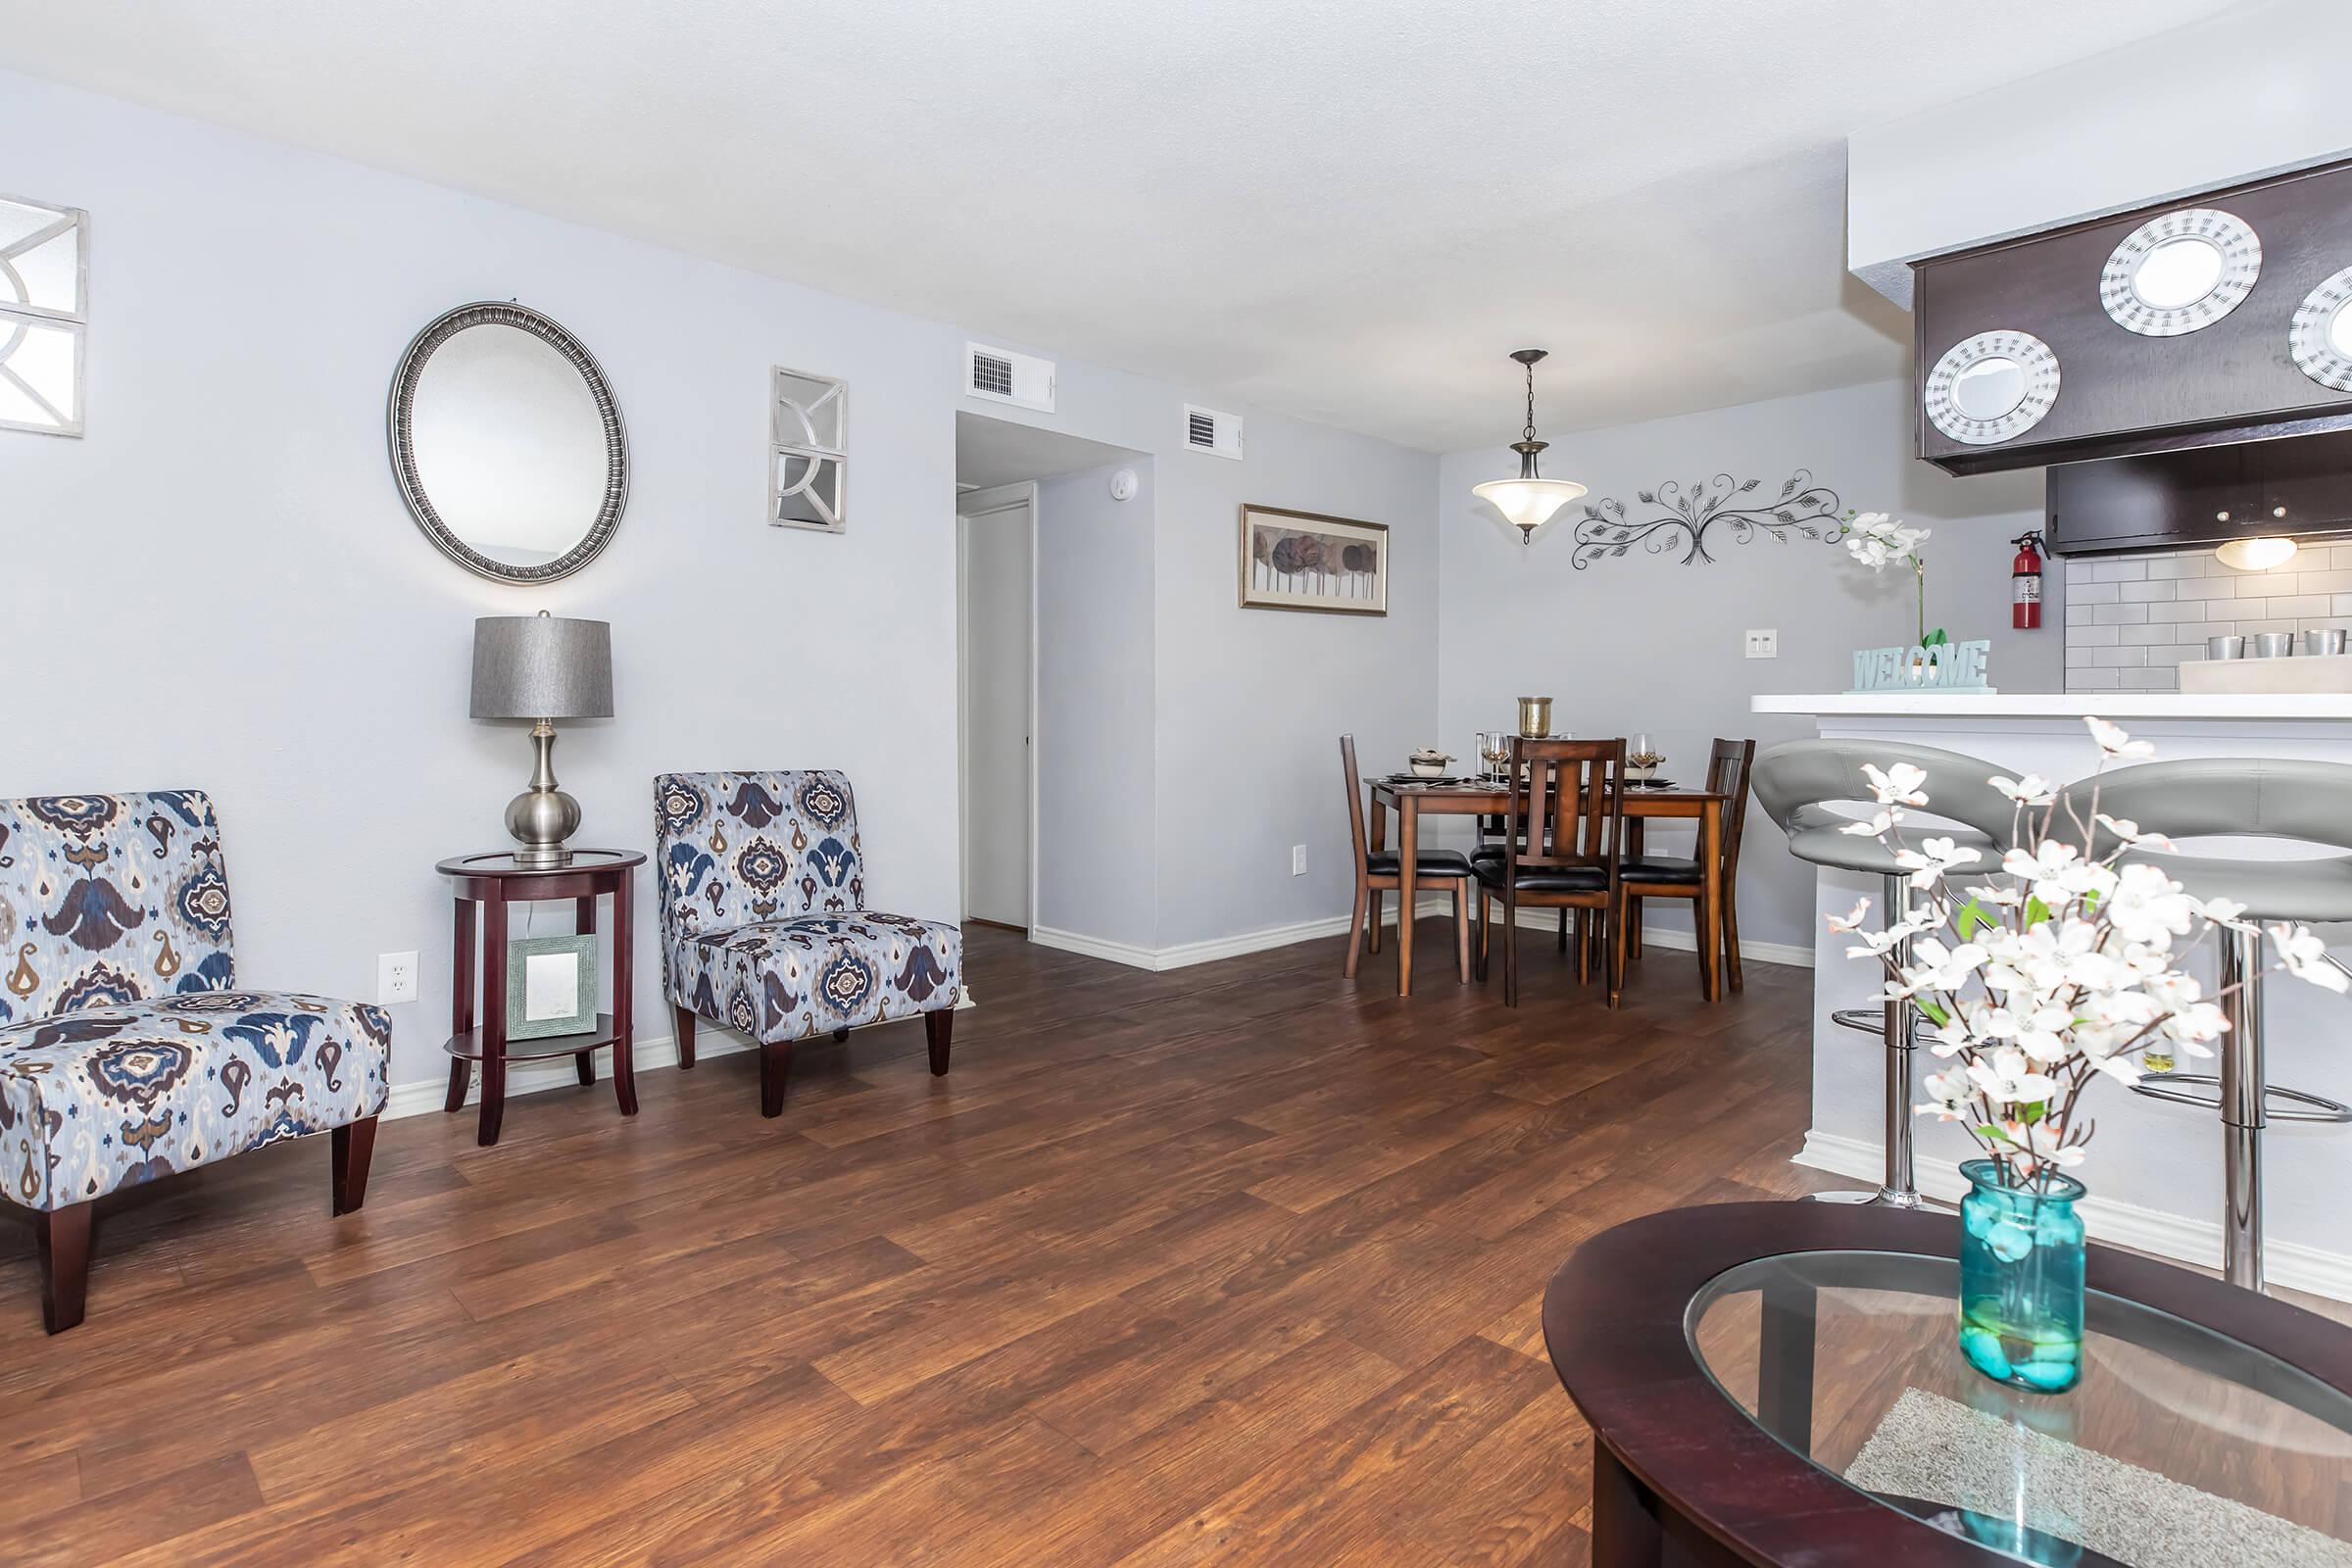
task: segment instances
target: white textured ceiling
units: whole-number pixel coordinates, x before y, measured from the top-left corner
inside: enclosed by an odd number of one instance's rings
[[[1439,450],[1508,441],[1518,423],[1517,345],[1549,346],[1538,406],[1546,434],[1869,379],[1900,370],[1906,319],[1842,271],[1842,135],[2232,7],[2222,0],[0,0],[0,64],[385,167],[1211,394]]]

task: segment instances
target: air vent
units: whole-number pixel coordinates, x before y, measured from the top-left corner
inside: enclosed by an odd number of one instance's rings
[[[1054,410],[1055,370],[1053,362],[975,343],[966,343],[966,395],[1051,413]]]
[[[1240,416],[1211,410],[1185,405],[1185,444],[1192,450],[1236,461],[1243,459],[1243,421]]]

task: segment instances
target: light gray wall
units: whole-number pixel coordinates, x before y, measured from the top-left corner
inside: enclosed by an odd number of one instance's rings
[[[1152,719],[1154,461],[1142,458],[1044,479],[1038,483],[1038,925],[1132,947],[1150,948],[1155,931],[1154,787]],[[1137,473],[1139,492],[1123,504],[1111,498],[1108,476],[1123,466]]]
[[[1158,951],[1346,914],[1352,891],[1336,740],[1352,729],[1367,766],[1393,765],[1436,729],[1438,644],[1437,458],[1347,432],[1222,403],[1200,389],[1182,389],[1180,398],[1244,416],[1247,457],[1238,463],[1186,448],[1180,412],[1167,387],[1120,372],[1065,361],[1060,364],[1058,419],[1007,408],[989,412],[1155,456],[1152,687],[1132,699],[1153,710],[1155,905],[1149,947]],[[1391,530],[1391,614],[1381,618],[1239,609],[1239,513],[1244,501],[1385,523]],[[1309,845],[1309,875],[1290,876],[1290,846]]]
[[[956,714],[954,449],[964,330],[897,315],[506,206],[2,72],[0,124],[11,191],[93,212],[87,440],[0,433],[0,662],[17,676],[0,758],[0,794],[196,784],[218,796],[236,894],[240,960],[253,982],[371,998],[377,953],[418,951],[423,999],[396,1009],[396,1085],[438,1077],[448,1005],[449,893],[434,860],[505,843],[499,812],[529,772],[521,729],[467,721],[464,694],[472,617],[546,609],[613,622],[617,718],[565,726],[557,768],[587,812],[579,842],[649,848],[649,779],[662,768],[838,765],[856,780],[875,906],[940,918],[956,910]],[[1106,664],[1107,710],[1139,810],[1103,907],[1071,914],[1139,947],[1231,935],[1346,909],[1334,736],[1353,723],[1377,757],[1421,740],[1435,721],[1435,458],[1246,408],[1248,463],[1184,451],[1181,404],[1217,398],[1063,359],[1057,415],[1023,419],[1157,457],[1148,596],[1135,596],[1136,540],[1119,535],[1116,640],[1100,607],[1072,657]],[[454,303],[514,297],[563,320],[606,365],[632,436],[633,496],[612,546],[585,572],[539,591],[475,580],[432,551],[401,507],[383,452],[384,388],[411,334]],[[1386,521],[1396,527],[1396,614],[1375,621],[1234,610],[1239,505],[1246,499]],[[766,374],[778,363],[846,376],[852,391],[850,527],[840,538],[763,527]],[[639,895],[641,1033],[662,1035],[650,885]],[[1287,845],[1314,841],[1314,877],[1288,878]]]
[[[1707,537],[1713,564],[1636,552],[1578,570],[1572,565],[1574,507],[1531,547],[1468,493],[1473,483],[1517,471],[1515,455],[1502,448],[1447,455],[1439,473],[1444,594],[1440,744],[1467,756],[1476,730],[1514,728],[1516,696],[1552,694],[1555,728],[1585,736],[1649,733],[1674,780],[1696,782],[1712,737],[1755,737],[1761,746],[1813,734],[1810,719],[1750,713],[1751,694],[1846,691],[1851,649],[1908,641],[1916,630],[1909,575],[1875,577],[1835,546]],[[1955,480],[1910,458],[1908,386],[1886,382],[1570,435],[1545,454],[1545,471],[1589,484],[1591,503],[1729,472],[1772,494],[1800,466],[1856,511],[1886,511],[1929,528],[1929,620],[1958,639],[1992,638],[1992,684],[2012,692],[2060,690],[2062,632],[2052,612],[2039,632],[2010,631],[2009,538],[2040,523],[2041,472]],[[1789,858],[1770,819],[1751,812],[1741,866],[1741,936],[1812,949],[1813,872]],[[1778,661],[1745,661],[1741,633],[1752,627],[1779,631]],[[1650,925],[1688,924],[1688,909],[1660,900],[1647,912]],[[2053,562],[2050,603],[2063,603]],[[1651,846],[1681,846],[1653,828]]]

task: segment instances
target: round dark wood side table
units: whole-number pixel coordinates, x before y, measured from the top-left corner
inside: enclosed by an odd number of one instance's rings
[[[463,1108],[475,1060],[483,1066],[478,1145],[495,1146],[502,1126],[509,1062],[573,1057],[581,1085],[594,1082],[594,1051],[611,1044],[615,1094],[621,1113],[634,1116],[638,1108],[633,1074],[633,972],[631,963],[633,872],[648,858],[641,852],[581,849],[562,867],[520,865],[512,852],[497,852],[440,860],[436,869],[456,883],[453,966],[453,1034],[444,1048],[453,1059],[445,1111],[454,1114]],[[601,895],[612,898],[612,1013],[600,1013],[593,1033],[553,1038],[544,1048],[510,1053],[506,1038],[509,904],[573,900],[577,934],[596,930],[596,902]],[[475,1023],[475,905],[481,906],[481,1018]]]
[[[1592,1559],[1596,1568],[1641,1564],[1937,1568],[2023,1563],[2082,1568],[2168,1568],[2186,1561],[2342,1561],[2352,1525],[2336,1499],[2352,1493],[2352,1328],[2167,1263],[2094,1244],[2087,1249],[2082,1380],[2063,1395],[2026,1393],[1989,1382],[1967,1365],[1957,1347],[1957,1215],[1788,1201],[1693,1206],[1634,1219],[1588,1240],[1550,1281],[1542,1312],[1549,1358],[1593,1434]],[[2265,1536],[2260,1554],[2229,1544]]]

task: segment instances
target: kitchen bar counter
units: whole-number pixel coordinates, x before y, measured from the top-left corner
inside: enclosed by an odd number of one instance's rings
[[[1811,715],[1825,738],[1897,741],[1981,756],[1994,772],[2069,783],[2093,772],[2099,759],[2082,720],[2094,713],[2154,744],[2158,760],[2220,757],[2311,759],[2352,763],[2352,696],[2128,693],[1950,695],[1890,693],[1760,696],[1751,701],[1756,713]],[[2214,1111],[2152,1102],[2104,1081],[2093,1090],[2098,1132],[2082,1172],[2093,1195],[2083,1208],[2093,1236],[2211,1266],[2220,1258],[2221,1135]],[[1876,967],[1845,956],[1850,943],[1817,924],[1812,1124],[1798,1160],[1875,1185],[1881,1167],[1883,1050],[1867,1038],[1829,1025],[1833,1008],[1867,1005],[1877,993]],[[2271,1122],[2266,1143],[2269,1276],[2275,1283],[2352,1299],[2352,1209],[2340,1197],[2352,1175],[2352,1128]],[[2270,1081],[2352,1102],[2352,1002],[2285,977],[2268,981]],[[1958,1128],[1925,1119],[1919,1126],[1919,1184],[1931,1197],[1950,1198],[1962,1189],[1955,1165],[1975,1149]],[[1866,895],[1879,921],[1878,879],[1824,870],[1817,875],[1817,914],[1841,913]],[[2185,844],[2186,853],[2297,858],[2313,853],[2307,846],[2247,838]],[[1745,841],[1751,858],[1778,851],[1770,821],[1758,819]],[[2352,927],[2326,927],[2321,931],[2342,955]],[[2190,966],[2212,983],[2211,940]],[[1922,1052],[1919,1071],[1936,1065]]]

